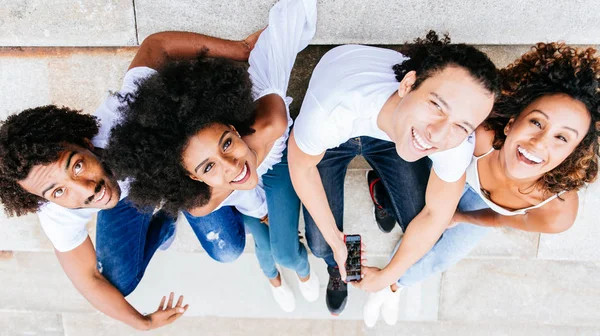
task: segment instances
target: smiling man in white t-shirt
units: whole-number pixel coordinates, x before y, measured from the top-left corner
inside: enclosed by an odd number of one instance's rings
[[[174,219],[161,211],[140,211],[127,200],[127,181],[117,181],[101,160],[103,149],[107,144],[111,128],[118,119],[120,109],[126,102],[126,97],[137,90],[138,83],[153,74],[168,61],[194,58],[203,50],[209,57],[222,57],[243,61],[247,60],[259,34],[255,33],[243,41],[230,41],[188,32],[164,32],[151,35],[144,40],[125,75],[122,88],[118,93],[109,96],[92,116],[52,105],[29,109],[9,117],[0,127],[0,199],[8,216],[37,212],[43,229],[53,244],[59,261],[65,272],[79,292],[98,310],[137,329],[144,330],[154,329],[173,322],[185,312],[182,295],[175,304],[172,292],[168,301],[163,297],[158,310],[148,315],[141,314],[124,299],[135,289],[155,251],[163,244],[168,243],[174,234]],[[98,212],[96,245],[95,249],[88,235],[86,225]],[[223,257],[230,261],[234,259],[244,250],[242,245],[235,252]]]
[[[470,162],[474,146],[471,134],[490,112],[498,91],[496,68],[486,55],[471,46],[448,44],[431,31],[427,38],[409,47],[404,54],[392,50],[358,45],[339,46],[328,52],[315,68],[289,143],[290,172],[294,186],[305,207],[306,233],[308,244],[315,255],[324,259],[328,266],[330,277],[326,299],[327,305],[332,314],[339,314],[344,308],[347,296],[344,267],[347,255],[343,231],[343,184],[347,165],[357,155],[362,155],[379,175],[392,199],[392,212],[405,232],[402,242],[388,266],[383,269],[364,267],[362,280],[356,285],[369,292],[387,291],[395,297],[396,281],[435,244],[451,220],[463,190],[465,170]],[[365,242],[367,246],[375,242]]]

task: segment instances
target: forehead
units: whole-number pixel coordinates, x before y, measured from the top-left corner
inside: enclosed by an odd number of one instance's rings
[[[494,101],[494,95],[487,90],[476,80],[471,75],[467,70],[456,66],[448,66],[443,69],[433,74],[422,83],[418,90],[425,94],[435,93],[448,104],[452,113],[460,113],[467,117],[475,112],[485,113],[489,113]]]
[[[219,124],[213,124],[202,129],[192,136],[191,136],[183,153],[184,157],[192,156],[195,158],[208,156],[217,151],[217,146],[221,138],[225,132],[230,131],[230,129],[227,125]]]
[[[66,172],[67,164],[73,165],[73,158],[80,156],[85,156],[88,161],[92,160],[98,162],[97,157],[90,151],[82,147],[75,145],[67,145],[64,150],[59,153],[58,159],[50,163],[34,165],[26,178],[18,182],[26,191],[41,196],[45,188],[53,184],[59,183],[67,176]]]
[[[565,94],[556,94],[554,95],[546,95],[535,100],[525,108],[524,112],[520,115],[524,117],[532,114],[536,114],[540,111],[549,116],[549,122],[561,126],[569,127],[578,130],[582,136],[588,129],[591,121],[591,117],[584,103]]]

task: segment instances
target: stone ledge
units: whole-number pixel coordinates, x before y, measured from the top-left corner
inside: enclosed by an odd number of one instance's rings
[[[430,29],[450,33],[453,41],[477,44],[525,44],[551,40],[565,40],[570,43],[599,43],[600,29],[597,24],[599,18],[595,2],[583,3],[570,3],[558,0],[545,1],[541,0],[530,1],[525,4],[517,1],[492,1],[480,2],[453,0],[443,2],[411,0],[401,2],[347,0],[343,1],[319,1],[318,6],[319,15],[316,35],[313,44],[367,43],[372,44],[398,44],[422,36]],[[184,1],[152,0],[137,0],[136,5],[137,22],[140,40],[155,32],[166,30],[187,30],[201,32],[232,39],[240,39],[265,26],[268,21],[268,11],[275,0],[265,0],[250,2],[238,0],[224,3]]]
[[[128,0],[115,0],[100,2],[85,0],[76,2],[65,0],[46,1],[42,0],[29,0],[25,1],[8,1],[3,4],[3,8],[0,14],[0,46],[105,46],[136,45],[137,41],[133,2]]]

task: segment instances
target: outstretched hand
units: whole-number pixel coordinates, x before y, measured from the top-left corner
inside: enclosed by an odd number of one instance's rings
[[[174,293],[171,291],[166,307],[165,304],[166,298],[167,297],[163,296],[157,310],[153,313],[146,316],[146,318],[149,322],[150,325],[149,330],[156,329],[161,327],[172,323],[184,314],[187,309],[188,309],[189,305],[182,306],[184,297],[180,296],[175,306],[173,306],[174,297]]]

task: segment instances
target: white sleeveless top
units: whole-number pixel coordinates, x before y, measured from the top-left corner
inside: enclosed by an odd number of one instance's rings
[[[533,206],[525,208],[513,210],[509,210],[496,204],[487,197],[482,191],[478,171],[478,160],[488,155],[495,150],[492,148],[486,153],[478,157],[474,156],[466,172],[466,181],[471,187],[488,206],[492,210],[504,216],[509,216],[524,215],[530,210],[539,208],[558,197],[564,192],[557,194]]]
[[[252,92],[255,101],[269,94],[277,94],[284,100],[288,122],[288,126],[284,134],[276,140],[272,148],[257,168],[258,182],[257,187],[251,190],[235,190],[222,202],[216,210],[224,206],[235,206],[238,211],[245,215],[257,218],[262,218],[268,214],[265,192],[263,186],[262,176],[276,164],[280,162],[289,136],[289,130],[293,122],[289,112],[289,106],[292,100],[286,93],[291,73],[297,54],[307,46],[314,36],[316,29],[317,9],[316,0],[281,0],[270,9],[268,26],[261,34],[249,58],[250,66],[248,70],[253,85]]]

